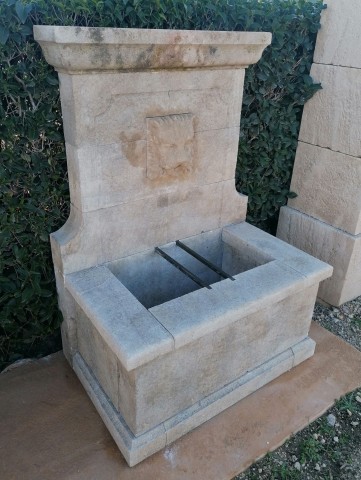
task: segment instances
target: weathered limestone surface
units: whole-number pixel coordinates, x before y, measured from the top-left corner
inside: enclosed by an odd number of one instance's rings
[[[99,348],[102,343],[101,336],[93,327],[87,328],[87,334],[80,328],[80,333],[83,339],[79,347],[79,351],[112,402],[117,408],[134,434],[138,436],[146,432],[180,412],[192,406],[207,396],[240,377],[247,372],[307,338],[310,318],[312,314],[318,286],[313,285],[304,290],[288,296],[273,305],[271,297],[267,307],[244,317],[208,335],[203,335],[185,346],[158,358],[131,371],[126,371],[120,362],[117,366],[114,354],[109,350]],[[87,319],[87,325],[91,326],[91,319]],[[77,322],[84,323],[79,315]],[[198,312],[193,308],[193,317]],[[279,321],[274,321],[275,316]]]
[[[59,304],[65,318],[62,329],[66,355],[129,464],[134,465],[295,365],[313,355],[315,343],[307,336],[319,282],[331,275],[331,267],[245,223],[247,197],[236,192],[234,179],[245,67],[257,61],[270,40],[270,34],[237,32],[150,31],[126,29],[105,29],[38,26],[33,29],[47,60],[58,70],[67,154],[72,213],[65,225],[50,237],[60,300]],[[154,250],[157,245],[197,276],[208,288],[179,272]],[[180,247],[178,239],[217,265],[215,272]],[[228,276],[225,281],[217,268],[227,269]]]
[[[115,70],[132,71],[183,68],[224,67],[245,67],[258,61],[265,47],[271,40],[271,34],[266,32],[232,32],[142,29],[84,28],[41,26],[34,26],[34,37],[41,44],[46,60],[59,71]]]
[[[289,207],[282,207],[277,236],[285,241],[291,243],[302,250],[328,263],[333,266],[334,272],[332,277],[321,282],[318,296],[324,301],[333,305],[339,305],[360,295],[361,275],[361,234],[352,235],[302,213]]]
[[[360,133],[361,117],[361,69],[340,67],[326,65],[312,64],[311,75],[314,81],[322,83],[322,88],[307,102],[304,108],[299,137],[301,141],[357,157],[361,157],[361,137]]]
[[[127,426],[122,416],[114,410],[107,397],[94,378],[89,369],[78,353],[74,359],[74,369],[80,380],[129,465],[133,466],[162,448],[170,444],[186,433],[200,425],[280,375],[297,365],[302,361],[312,356],[315,348],[315,342],[309,337],[281,354],[276,356],[217,391],[204,398],[187,409],[169,419],[162,424],[140,436],[134,436]]]
[[[135,300],[133,296],[105,266],[95,267],[95,268],[78,272],[67,276],[65,286],[84,313],[92,318],[93,325],[100,333],[109,348],[115,353],[126,369],[130,370],[143,363],[148,362],[154,358],[170,351],[174,346],[174,340],[170,333],[160,325],[143,305]],[[92,350],[96,355],[96,349]]]
[[[361,26],[359,19],[361,12],[361,3],[357,0],[342,1],[330,0],[322,14],[321,23],[322,27],[318,34],[313,65],[311,69],[311,75],[315,82],[321,82],[322,88],[305,104],[299,136],[299,142],[291,185],[291,189],[297,193],[297,197],[288,201],[289,208],[282,208],[278,228],[277,236],[334,265],[334,276],[322,283],[319,292],[319,297],[329,304],[337,305],[361,295],[361,265],[360,244],[361,222],[361,52],[359,47],[361,39]]]
[[[244,220],[246,215],[247,197],[237,193],[234,186],[244,74],[244,69],[137,72],[116,71],[104,74],[59,74],[67,154],[70,191],[73,211],[67,224],[52,236],[53,255],[59,270],[68,273],[120,258],[176,239]],[[162,124],[161,139],[153,133]]]
[[[316,47],[314,55],[314,63],[329,64],[357,68],[361,68],[361,52],[360,48],[361,38],[360,20],[361,14],[361,4],[359,0],[327,0],[327,8],[323,11],[321,19],[321,28],[318,34]]]
[[[135,371],[136,392],[139,424],[145,431],[181,411],[193,405],[208,395],[218,390],[274,356],[280,354],[292,346],[307,338],[309,327],[309,320],[312,315],[317,292],[317,284],[273,304],[270,294],[268,306],[264,309],[260,308],[256,313],[244,316],[240,312],[239,319],[209,334],[196,335],[191,342],[193,330],[191,320],[197,316],[198,295],[194,296],[193,308],[186,302],[185,308],[188,313],[192,312],[192,317],[188,318],[188,330],[186,335],[183,317],[183,339],[187,344],[177,342],[179,335],[175,334],[176,348],[173,354],[169,354],[159,358]],[[152,310],[161,324],[166,319]],[[227,304],[225,304],[223,314],[227,317]],[[246,281],[240,283],[238,291],[245,285]],[[220,286],[225,282],[219,282],[216,286]]]
[[[297,197],[288,201],[289,206],[354,235],[361,234],[361,159],[304,143],[299,141],[295,162],[291,186],[291,191],[297,192]]]
[[[180,238],[215,229],[227,224],[234,223],[246,219],[247,197],[236,193],[234,179],[186,189],[138,199],[107,208],[105,214],[103,209],[83,213],[72,205],[71,214],[65,225],[51,236],[54,265],[66,274],[118,259]]]
[[[319,282],[331,274],[331,267],[247,224],[243,223],[223,228],[222,239],[260,265],[226,280],[212,284],[212,290],[200,289],[179,296],[147,310],[130,294],[105,265],[66,276],[66,285],[84,314],[76,316],[77,329],[82,338],[78,345],[79,352],[90,367],[107,395],[112,401],[136,436],[141,435],[223,387],[275,355],[280,354],[307,338],[311,318]],[[149,268],[148,258],[153,261],[153,253],[149,252],[148,257],[144,254],[133,256],[133,262],[142,264],[143,271]],[[112,365],[112,375],[97,364],[106,353],[110,356],[108,363]],[[135,271],[131,263],[132,257],[128,257],[124,266],[131,276]],[[109,265],[122,281],[121,266]],[[103,354],[102,347],[105,341],[109,351]],[[194,239],[185,239],[186,244],[193,245]],[[171,246],[163,246],[164,250],[170,252]],[[154,275],[162,276],[160,268]],[[302,349],[300,358],[307,354]],[[116,391],[118,398],[113,400]]]

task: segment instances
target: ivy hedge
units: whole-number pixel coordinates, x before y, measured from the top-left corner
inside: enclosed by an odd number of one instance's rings
[[[266,50],[260,62],[247,70],[242,114],[239,159],[236,175],[238,189],[249,196],[248,221],[270,231],[274,228],[278,211],[290,195],[289,186],[303,104],[321,87],[313,84],[309,74],[322,5],[320,0],[45,0],[0,0],[0,146],[1,150],[0,181],[0,367],[25,356],[40,356],[61,348],[59,326],[61,319],[57,304],[48,236],[65,222],[68,214],[69,199],[57,75],[45,61],[32,36],[32,25],[37,24],[118,27],[269,31],[273,32],[273,43]]]

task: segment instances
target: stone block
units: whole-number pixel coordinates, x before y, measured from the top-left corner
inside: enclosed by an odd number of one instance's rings
[[[361,27],[360,23],[361,11],[361,3],[357,0],[349,0],[345,1],[335,0],[326,0],[327,8],[322,12],[321,19],[321,28],[318,33],[314,57],[314,62],[317,63],[344,66],[357,68],[361,68],[361,52],[360,48],[361,38]]]
[[[297,193],[297,197],[288,201],[288,206],[354,235],[361,233],[361,159],[315,146],[299,142],[296,157],[290,189]]]
[[[129,466],[133,466],[175,440],[237,402],[288,370],[295,364],[295,356],[291,348],[276,356],[217,391],[211,394],[182,412],[174,416],[155,428],[139,436],[134,436],[127,426],[122,416],[115,410],[99,384],[80,355],[76,354],[74,361],[74,368],[80,380],[109,431],[125,458]],[[313,350],[314,341],[307,337],[295,347],[299,355],[307,359]]]
[[[275,237],[253,226],[245,222],[224,227],[222,231],[222,237],[224,242],[241,251],[248,251],[249,262],[259,257],[268,261],[273,260],[277,260],[277,265],[292,269],[303,277],[306,286],[319,282],[331,276],[332,270],[331,266],[311,256],[306,254],[288,243],[280,241]],[[275,278],[272,274],[270,278]]]
[[[82,213],[73,205],[71,214],[66,224],[51,236],[53,259],[58,269],[64,273],[70,273],[134,254],[178,239],[197,234],[201,231],[209,231],[234,222],[244,220],[246,215],[247,197],[236,192],[233,179],[182,190],[173,190],[169,192],[138,199],[110,207],[108,207],[106,216],[103,209]]]
[[[58,299],[59,309],[61,310],[63,317],[63,321],[61,325],[61,335],[63,340],[62,345],[64,354],[69,363],[72,365],[72,360],[78,349],[76,322],[76,304],[72,296],[65,287],[63,274],[55,267],[54,269]]]
[[[274,261],[235,276],[235,281],[227,279],[213,285],[211,290],[198,290],[160,305],[154,307],[149,310],[174,338],[176,348],[179,348],[197,339],[216,331],[220,328],[231,324],[241,318],[245,318],[270,305],[282,300],[305,286],[304,277],[277,261]]]
[[[235,294],[225,298],[227,306],[223,311],[223,326],[218,321],[218,329],[214,329],[214,318],[212,314],[212,296],[208,297],[203,289],[184,296],[178,307],[174,304],[171,314],[167,308],[168,315],[163,315],[166,304],[150,309],[151,313],[168,329],[175,339],[175,351],[135,370],[135,382],[137,386],[137,395],[138,421],[143,418],[144,426],[148,425],[148,429],[191,406],[276,355],[281,353],[307,337],[318,286],[314,285],[278,301],[276,295],[268,297],[268,304],[252,308],[254,313],[242,315],[243,299],[239,287],[239,316],[233,309],[233,305],[228,303],[231,297],[235,302]],[[194,295],[198,301],[198,310],[189,308],[188,298]],[[209,303],[207,322],[202,306]],[[179,329],[175,323],[176,312],[179,312]],[[227,307],[234,314],[233,322],[230,321],[231,313],[225,312]],[[219,286],[231,281],[226,280],[214,285]],[[198,315],[204,321],[201,330]],[[187,314],[191,315],[187,323],[185,318]],[[226,285],[223,292],[229,291]]]
[[[117,357],[108,346],[105,340],[98,332],[94,326],[88,319],[82,308],[76,307],[76,314],[77,340],[77,349],[95,376],[112,403],[118,405],[119,392],[118,391],[118,372]]]
[[[307,359],[313,356],[313,355],[315,351],[316,343],[313,339],[307,338],[292,347],[293,359],[293,367],[298,365]]]
[[[321,82],[322,88],[306,104],[304,108],[299,137],[299,141],[319,146],[356,157],[361,157],[360,125],[361,121],[361,69],[331,66],[327,65],[313,64],[311,71],[311,76],[315,82]]]
[[[168,69],[202,68],[243,67],[258,61],[265,47],[271,43],[271,34],[267,32],[231,32],[176,30],[157,30],[125,28],[86,28],[78,29],[66,26],[50,26],[36,25],[33,27],[35,40],[40,43],[46,60],[58,70],[68,72],[93,70],[117,70],[132,71]]]
[[[172,336],[154,318],[143,305],[138,302],[134,297],[104,265],[87,270],[74,273],[66,277],[66,287],[84,313],[91,319],[91,323],[105,341],[108,346],[128,371],[133,369],[141,364],[174,349],[174,342]],[[84,284],[88,287],[84,291]]]
[[[149,178],[147,172],[147,141],[142,139],[131,142],[125,142],[113,143],[109,145],[74,147],[70,144],[66,145],[67,150],[69,182],[73,205],[81,211],[86,212],[110,207],[135,200],[175,191],[180,187],[184,189],[194,186],[216,183],[221,181],[234,179],[238,147],[239,133],[238,128],[228,128],[212,131],[203,131],[194,133],[194,142],[195,156],[191,176],[185,172],[181,175],[170,176],[170,182],[166,183],[163,175],[162,181]],[[137,158],[137,164],[131,161],[133,156]],[[141,183],[142,188],[138,188]]]
[[[81,74],[69,76],[60,74],[60,85],[64,112],[67,114],[67,129],[65,133],[66,142],[76,147],[95,145],[106,145],[137,142],[146,139],[146,119],[149,118],[183,114],[194,114],[194,128],[195,132],[239,127],[243,93],[244,69],[229,69],[230,70],[186,71],[172,71],[128,73],[120,72],[92,74]],[[138,159],[129,145],[128,158],[133,164],[138,165]],[[95,100],[89,103],[89,97]]]
[[[161,425],[139,437],[135,437],[130,430],[122,416],[115,410],[113,405],[109,401],[109,399],[87,365],[79,354],[76,354],[74,358],[74,369],[78,377],[114,440],[127,462],[129,466],[133,466],[154,453],[162,449],[166,444],[166,434],[164,426]]]
[[[333,276],[320,284],[318,295],[320,299],[332,305],[338,306],[361,295],[361,235],[351,235],[345,232],[289,207],[282,207],[278,227],[277,236],[285,241],[333,266],[334,271]]]
[[[93,372],[104,391],[125,420],[135,436],[141,436],[175,415],[183,415],[184,411],[274,356],[283,352],[307,338],[311,318],[319,281],[331,273],[328,266],[289,245],[279,246],[279,240],[249,225],[224,227],[225,235],[219,230],[184,240],[186,244],[212,257],[217,262],[222,261],[222,244],[239,250],[241,256],[237,261],[241,272],[230,279],[212,284],[212,289],[197,289],[185,294],[176,288],[175,297],[147,310],[134,295],[147,305],[148,301],[141,292],[134,292],[133,284],[148,269],[159,277],[163,275],[160,268],[150,263],[157,259],[160,263],[165,261],[150,250],[147,254],[135,255],[108,265],[112,272],[105,266],[90,269],[66,275],[66,287],[83,313],[77,313],[78,334],[83,338],[78,343],[78,351]],[[115,365],[109,378],[102,368],[107,362]],[[101,345],[107,345],[112,361],[102,356]],[[162,247],[174,256],[175,244]],[[312,349],[301,347],[301,353],[305,359]],[[178,247],[179,253],[198,262]],[[118,387],[108,384],[117,377]],[[121,282],[125,274],[127,289]],[[147,282],[143,288],[153,292]],[[243,256],[246,260],[245,271],[242,266]]]

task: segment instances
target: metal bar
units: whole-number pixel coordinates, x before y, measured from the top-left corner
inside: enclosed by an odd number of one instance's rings
[[[155,247],[155,251],[175,267],[190,278],[192,280],[200,286],[204,288],[211,289],[211,287],[205,283],[197,276],[190,271],[158,247]]]
[[[177,245],[185,251],[201,262],[224,278],[228,278],[234,281],[235,279],[230,275],[226,272],[221,269],[208,260],[203,257],[183,243],[177,239],[176,244]]]

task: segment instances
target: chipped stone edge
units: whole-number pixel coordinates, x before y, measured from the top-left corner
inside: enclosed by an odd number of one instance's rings
[[[117,412],[86,364],[79,353],[73,357],[73,367],[82,384],[129,466],[133,466],[155,453],[216,415],[239,401],[313,355],[315,348],[315,342],[307,336],[305,339],[247,373],[210,395],[149,431],[139,436],[134,436],[126,424],[122,416]]]

